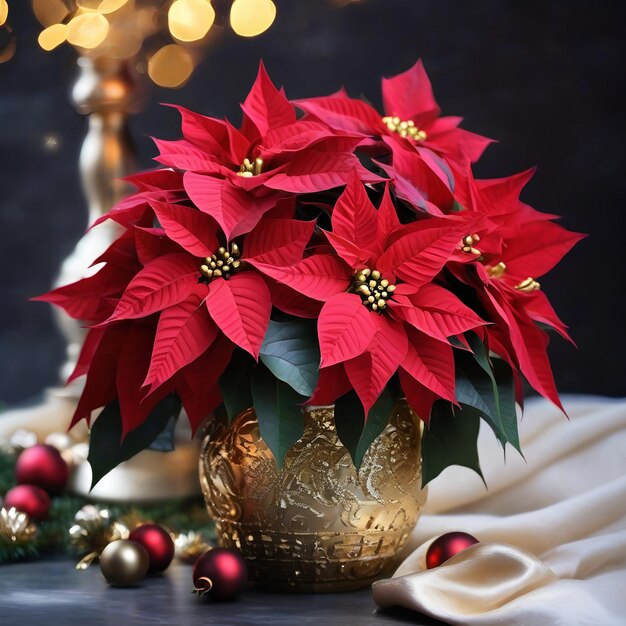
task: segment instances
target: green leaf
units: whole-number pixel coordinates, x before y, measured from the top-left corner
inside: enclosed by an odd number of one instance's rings
[[[271,320],[260,351],[260,359],[278,379],[288,384],[299,394],[308,397],[312,395],[318,381],[320,360],[320,351],[314,322],[306,320],[279,322]]]
[[[335,423],[339,438],[350,454],[357,470],[360,468],[364,455],[374,440],[380,435],[387,425],[393,409],[394,399],[390,391],[385,388],[370,410],[366,421],[362,404],[353,390],[338,399],[335,405]]]
[[[453,465],[459,465],[472,469],[484,480],[480,466],[477,448],[477,440],[480,422],[480,412],[472,407],[467,406],[455,411],[450,404],[439,401],[434,404],[429,424],[425,429],[422,444],[422,481],[423,487],[436,477],[447,467]]]
[[[252,398],[259,425],[261,435],[273,454],[278,467],[282,467],[287,450],[303,435],[304,424],[301,407],[306,398],[294,391],[292,387],[274,377],[266,367],[259,366],[253,370],[251,384]]]
[[[504,448],[507,441],[521,453],[517,424],[513,375],[509,366],[501,359],[490,359],[481,340],[474,333],[467,333],[468,342],[473,351],[473,360],[467,354],[457,355],[457,363],[461,371],[457,372],[456,389],[456,396],[459,403],[469,405],[481,411],[485,419]]]
[[[250,390],[250,380],[254,364],[254,359],[246,352],[238,348],[234,351],[230,362],[219,380],[220,390],[228,418],[231,423],[240,413],[253,406],[252,396]]]
[[[144,422],[137,428],[128,433],[122,442],[122,424],[119,403],[116,399],[104,409],[96,420],[91,430],[88,460],[92,469],[92,488],[109,472],[122,462],[131,458],[141,451],[149,447],[162,432],[171,418],[178,415],[181,406],[179,398],[173,394],[168,396],[156,406]]]

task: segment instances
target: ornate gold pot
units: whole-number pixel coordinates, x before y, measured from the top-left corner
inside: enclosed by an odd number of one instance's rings
[[[333,407],[308,407],[304,409],[304,434],[288,451],[282,469],[278,468],[271,452],[261,437],[254,409],[245,410],[228,428],[223,427],[203,441],[200,460],[201,484],[209,512],[215,521],[219,545],[240,549],[248,564],[251,579],[261,586],[294,591],[342,591],[367,586],[377,578],[391,573],[397,564],[399,554],[417,521],[426,497],[421,487],[420,421],[402,400],[395,407],[387,426],[366,452],[358,472],[336,433]]]

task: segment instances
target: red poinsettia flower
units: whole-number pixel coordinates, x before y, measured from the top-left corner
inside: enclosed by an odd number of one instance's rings
[[[313,121],[297,121],[294,107],[272,83],[261,64],[256,81],[242,106],[243,122],[239,130],[228,122],[210,118],[176,106],[182,117],[183,140],[174,141],[155,140],[160,153],[156,160],[165,165],[184,171],[183,183],[186,193],[200,210],[212,216],[220,225],[228,240],[251,230],[265,213],[281,199],[291,194],[317,192],[344,185],[356,168],[364,181],[374,182],[382,179],[361,166],[353,151],[361,140],[361,136],[335,131],[326,125]]]
[[[342,368],[349,384],[358,394],[367,413],[395,371],[399,371],[403,387],[426,388],[438,397],[455,402],[454,367],[452,349],[447,339],[486,323],[448,290],[432,281],[451,258],[461,258],[460,242],[470,227],[465,216],[440,219],[433,218],[405,225],[399,222],[394,205],[386,189],[379,210],[375,208],[358,178],[354,178],[339,199],[332,212],[332,232],[325,233],[332,247],[328,252],[320,251],[289,267],[270,267],[256,260],[250,261],[255,267],[312,299],[325,302],[317,321],[321,355],[320,387],[311,401],[318,402],[321,397],[333,402],[341,392]]]
[[[269,321],[272,304],[272,280],[265,277],[251,263],[267,265],[298,263],[314,230],[314,223],[289,219],[265,218],[248,234],[229,244],[220,240],[219,229],[212,218],[194,208],[151,200],[150,205],[161,226],[157,228],[136,225],[124,233],[98,261],[106,264],[93,276],[39,298],[60,305],[74,317],[99,323],[91,328],[72,379],[87,372],[87,383],[75,416],[75,422],[117,396],[120,401],[125,432],[139,425],[156,403],[176,388],[186,403],[185,391],[178,390],[182,380],[175,376],[209,351],[223,355],[235,345],[257,358]],[[118,374],[113,379],[110,374],[103,378],[103,370]],[[186,389],[193,395],[199,393],[189,384]],[[229,353],[217,363],[226,366]],[[211,369],[221,371],[216,363]]]
[[[459,128],[462,117],[440,117],[440,109],[435,100],[430,81],[420,60],[412,68],[394,77],[382,80],[382,92],[385,115],[381,116],[372,106],[361,100],[350,98],[342,91],[330,96],[299,100],[295,103],[306,112],[310,118],[321,120],[338,131],[358,134],[378,142],[381,138],[394,152],[396,146],[409,145],[417,150],[420,154],[428,156],[431,151],[461,166],[477,161],[491,140]]]
[[[570,231],[551,221],[555,216],[537,211],[519,199],[520,192],[533,174],[532,170],[506,178],[490,180],[474,180],[471,176],[466,180],[467,186],[456,191],[457,198],[468,210],[489,217],[469,237],[467,243],[481,261],[477,265],[451,267],[460,280],[475,287],[492,324],[485,329],[487,343],[492,350],[510,363],[515,371],[520,370],[534,389],[561,407],[546,352],[549,337],[536,323],[546,324],[571,341],[565,326],[553,310],[537,279],[549,272],[584,235]],[[521,385],[518,379],[518,396],[521,400]]]

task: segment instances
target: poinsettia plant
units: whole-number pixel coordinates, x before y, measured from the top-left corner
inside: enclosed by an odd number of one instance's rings
[[[549,329],[569,338],[538,282],[581,238],[519,199],[532,171],[500,179],[476,180],[471,169],[491,141],[459,127],[461,117],[442,117],[421,61],[407,72],[382,81],[384,113],[342,91],[329,96],[292,101],[272,83],[261,64],[257,79],[244,103],[241,127],[175,106],[182,118],[182,138],[174,141],[155,140],[161,167],[129,178],[138,191],[112,208],[100,221],[113,220],[122,233],[96,262],[100,269],[89,277],[41,296],[90,328],[72,378],[87,376],[72,425],[104,407],[93,427],[90,457],[96,482],[111,468],[150,444],[164,445],[162,433],[182,406],[194,431],[210,417],[234,419],[244,408],[255,407],[262,435],[281,464],[287,449],[303,434],[302,405],[334,405],[338,433],[358,465],[367,447],[386,425],[393,403],[403,397],[425,424],[423,454],[425,483],[453,463],[480,470],[475,443],[482,418],[502,443],[518,447],[516,403],[522,404],[523,380],[560,407],[546,351]]]

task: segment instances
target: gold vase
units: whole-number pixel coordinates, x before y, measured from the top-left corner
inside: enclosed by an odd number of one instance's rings
[[[200,458],[200,480],[209,513],[215,521],[219,545],[240,549],[247,562],[251,579],[261,586],[282,590],[318,592],[343,591],[367,586],[376,579],[391,573],[397,565],[399,555],[417,521],[427,494],[421,488],[421,439],[419,419],[402,400],[395,406],[387,426],[366,451],[360,469],[356,469],[350,455],[336,435],[333,407],[308,407],[304,409],[304,434],[288,451],[282,469],[278,468],[272,453],[261,436],[254,409],[245,410],[229,427],[218,427],[217,432],[204,438]]]

